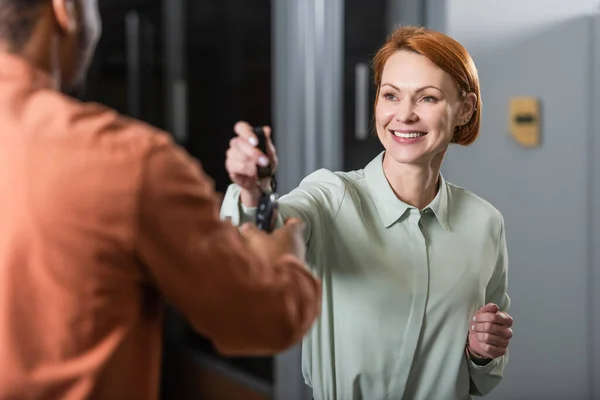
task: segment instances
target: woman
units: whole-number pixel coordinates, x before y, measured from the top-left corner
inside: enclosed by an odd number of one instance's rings
[[[478,137],[481,103],[477,72],[471,57],[460,44],[443,34],[422,28],[402,27],[394,32],[376,55],[373,63],[377,95],[375,105],[376,132],[385,150],[362,170],[349,172],[318,171],[305,178],[298,188],[279,200],[279,220],[297,216],[306,221],[307,260],[313,271],[323,281],[323,303],[321,316],[303,343],[303,374],[316,399],[413,399],[464,399],[489,393],[500,381],[508,358],[507,347],[512,334],[512,319],[506,312],[510,302],[507,293],[507,259],[503,218],[493,206],[470,192],[449,183],[441,176],[440,169],[449,144],[469,145]],[[248,123],[238,123],[227,156],[226,167],[234,184],[227,191],[221,215],[238,223],[253,219],[258,197],[256,164],[267,164],[269,160],[255,148],[256,140]],[[270,161],[276,163],[275,150],[270,144]]]

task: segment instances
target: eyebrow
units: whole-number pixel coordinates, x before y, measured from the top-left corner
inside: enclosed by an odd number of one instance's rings
[[[415,92],[420,92],[426,89],[431,88],[435,89],[443,93],[444,93],[443,90],[433,85],[428,85],[415,90]],[[396,90],[397,91],[401,91],[398,87],[390,83],[385,83],[380,86],[389,86]]]

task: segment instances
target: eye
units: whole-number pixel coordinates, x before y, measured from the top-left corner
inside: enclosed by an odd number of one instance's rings
[[[396,95],[392,93],[384,93],[383,96],[386,100],[392,101],[396,101],[397,99]]]
[[[438,99],[436,97],[432,96],[425,96],[421,99],[425,102],[428,103],[434,103],[438,101]]]

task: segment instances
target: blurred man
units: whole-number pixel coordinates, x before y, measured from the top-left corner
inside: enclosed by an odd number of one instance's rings
[[[211,183],[200,167],[164,133],[96,104],[83,104],[60,93],[81,83],[101,31],[96,0],[0,0],[0,399],[155,399],[158,393],[161,329],[161,303],[163,297],[188,317],[192,325],[225,354],[272,354],[298,342],[313,322],[320,308],[320,284],[303,269],[304,249],[300,222],[293,221],[270,236],[249,226],[239,230],[218,220],[218,206]]]

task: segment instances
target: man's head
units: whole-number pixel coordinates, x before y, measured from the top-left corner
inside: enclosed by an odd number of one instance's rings
[[[47,71],[52,75],[60,89],[70,91],[82,84],[101,32],[101,26],[98,9],[97,0],[0,0],[0,51],[21,55],[37,66]]]

